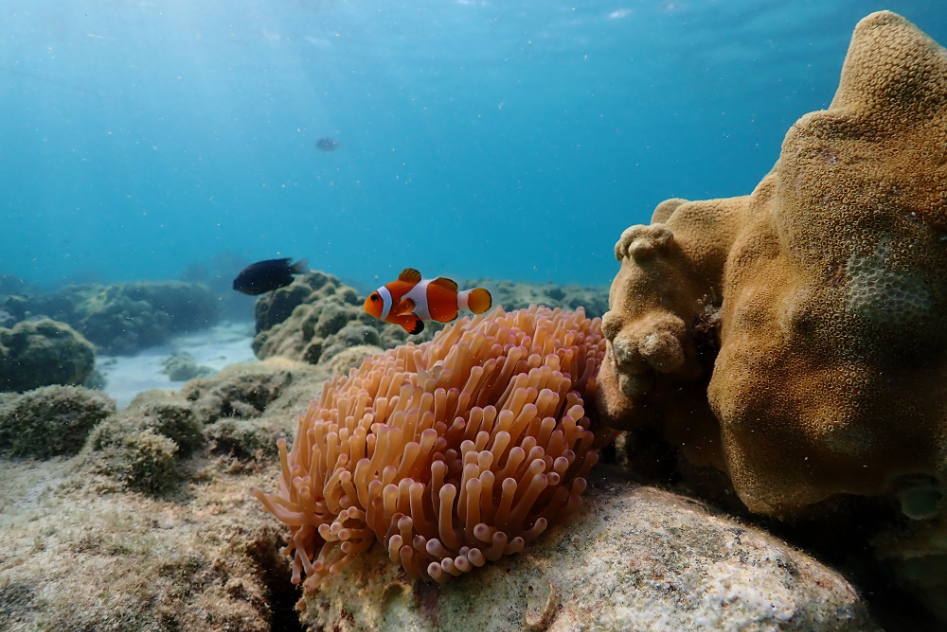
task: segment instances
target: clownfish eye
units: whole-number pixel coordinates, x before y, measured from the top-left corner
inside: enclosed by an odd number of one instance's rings
[[[374,293],[370,295],[370,301],[371,299],[374,303],[375,302],[381,299],[378,293]]]

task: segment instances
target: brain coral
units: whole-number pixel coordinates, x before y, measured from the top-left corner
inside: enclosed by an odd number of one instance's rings
[[[692,462],[726,469],[742,500],[754,511],[782,514],[840,493],[869,494],[898,493],[904,501],[916,488],[930,511],[940,497],[929,490],[947,475],[947,286],[943,272],[947,267],[947,52],[909,22],[890,12],[877,12],[862,20],[855,30],[837,92],[828,110],[806,114],[787,132],[777,164],[750,196],[699,202],[672,199],[657,206],[650,225],[627,228],[615,248],[622,267],[613,283],[603,331],[608,340],[608,354],[599,378],[600,406],[612,426],[631,428],[658,423]]]
[[[605,351],[599,320],[587,320],[581,310],[574,313],[533,307],[527,310],[461,320],[418,347],[410,343],[366,359],[361,367],[324,385],[321,396],[300,419],[291,451],[287,452],[285,439],[278,441],[282,467],[277,494],[252,491],[266,509],[291,528],[291,537],[287,552],[293,559],[294,583],[307,573],[306,587],[313,590],[326,575],[336,573],[378,540],[411,577],[429,577],[442,581],[522,549],[552,522],[576,510],[585,487],[584,476],[597,460],[597,450],[611,438],[610,431],[591,429],[583,398],[595,391],[595,376]]]

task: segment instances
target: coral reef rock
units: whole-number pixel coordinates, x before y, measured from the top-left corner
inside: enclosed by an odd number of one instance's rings
[[[94,287],[79,305],[77,328],[106,353],[125,354],[163,343],[171,334],[200,330],[211,326],[217,322],[217,307],[215,298],[209,289],[202,285],[174,281],[136,282]]]
[[[283,530],[248,492],[250,488],[270,484],[278,468],[276,438],[291,435],[296,417],[304,412],[328,375],[320,368],[279,358],[230,367],[213,376],[188,382],[185,396],[156,390],[142,393],[123,411],[114,415],[114,406],[105,406],[105,419],[94,428],[82,453],[73,459],[19,460],[0,458],[0,630],[120,630],[124,631],[193,630],[240,632],[303,632],[293,607],[302,592],[291,584],[289,559],[279,554]],[[0,411],[31,395],[0,394]],[[56,417],[31,405],[42,420]],[[73,387],[48,387],[68,391],[84,391]]]
[[[18,457],[47,458],[78,453],[94,427],[116,411],[115,401],[100,392],[76,386],[45,386],[20,395],[8,395],[0,399],[0,453]]]
[[[203,427],[188,402],[168,398],[135,403],[97,426],[89,436],[86,452],[87,463],[91,471],[112,476],[130,489],[158,495],[171,490],[180,478],[177,458],[188,456],[203,440]]]
[[[85,383],[93,373],[95,361],[95,353],[93,345],[67,324],[46,319],[33,322],[19,322],[10,329],[0,328],[0,391],[14,391],[21,392],[48,385],[80,385]]]
[[[903,17],[880,11],[863,19],[855,29],[837,92],[828,109],[804,116],[787,132],[777,164],[748,197],[695,202],[673,199],[657,206],[650,225],[633,226],[624,231],[614,250],[622,266],[611,287],[610,310],[602,319],[609,352],[600,374],[600,409],[613,426],[632,429],[658,425],[692,463],[725,469],[742,501],[754,512],[783,515],[838,494],[897,495],[908,514],[918,518],[937,513],[947,473],[947,285],[943,272],[947,267],[947,52]]]
[[[109,477],[124,488],[156,496],[171,494],[187,476],[182,461],[209,440],[211,455],[234,459],[238,469],[251,462],[258,464],[277,457],[276,440],[290,432],[293,418],[305,411],[311,398],[327,375],[324,371],[308,365],[283,359],[231,366],[210,378],[196,379],[186,384],[179,394],[148,390],[135,398],[127,408],[98,425],[91,433],[85,446],[83,463],[88,471]]]
[[[697,502],[667,492],[628,483],[622,474],[601,467],[592,474],[584,508],[570,523],[551,529],[522,554],[506,558],[443,586],[412,580],[388,562],[386,553],[377,547],[338,575],[327,578],[319,589],[304,596],[303,621],[312,628],[345,632],[389,632],[543,630],[551,632],[648,630],[714,630],[740,632],[788,630],[867,632],[880,629],[871,621],[865,604],[844,577],[765,533],[715,514]]]
[[[211,424],[222,418],[251,419],[266,416],[283,415],[291,428],[294,417],[305,412],[310,401],[328,375],[324,370],[284,358],[277,357],[263,361],[233,365],[210,377],[192,380],[181,389],[180,396],[191,403],[199,420],[204,424]]]
[[[365,313],[362,307],[363,302],[355,289],[344,284],[336,277],[317,271],[296,277],[293,283],[258,299],[255,308],[257,334],[253,342],[253,348],[258,358],[263,359],[277,355],[317,365],[325,365],[341,352],[354,347],[368,346],[380,348],[390,348],[404,343],[408,337],[402,328],[376,319]],[[439,328],[431,326],[419,336],[411,337],[414,342],[428,341]]]
[[[189,354],[185,352],[181,352],[173,355],[164,362],[162,372],[168,375],[170,381],[184,382],[196,378],[211,375],[215,372],[212,368],[202,365],[198,365],[195,359]]]
[[[197,630],[228,632],[267,632],[300,630],[291,607],[294,596],[285,559],[278,556],[279,532],[245,492],[245,485],[259,482],[245,473],[229,474],[211,465],[201,472],[201,484],[190,485],[181,496],[157,499],[147,495],[111,490],[85,471],[76,473],[71,461],[0,461],[0,567],[0,629],[11,632],[34,630],[112,631]]]
[[[172,281],[144,281],[106,285],[88,285],[68,286],[52,295],[8,296],[0,303],[0,307],[18,320],[41,315],[67,323],[81,333],[101,351],[112,354],[127,354],[165,342],[173,334],[200,330],[214,325],[218,318],[217,300],[209,288],[201,284]]]
[[[557,285],[552,283],[538,284],[505,280],[497,281],[490,279],[483,278],[466,281],[463,285],[465,290],[475,287],[488,287],[493,295],[494,305],[501,305],[505,310],[510,311],[527,308],[531,305],[540,305],[552,308],[559,307],[565,310],[574,310],[582,307],[589,318],[601,317],[608,308],[608,286],[580,286],[575,284]]]

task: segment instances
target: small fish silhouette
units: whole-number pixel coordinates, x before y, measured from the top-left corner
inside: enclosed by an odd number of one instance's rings
[[[340,145],[336,140],[330,137],[322,137],[316,141],[315,146],[318,149],[323,152],[330,152],[334,151],[338,149]]]
[[[235,279],[233,283],[233,289],[242,293],[253,296],[287,286],[293,282],[293,274],[302,274],[308,271],[308,264],[306,259],[302,259],[291,265],[292,258],[282,258],[284,259],[264,260],[247,266]]]

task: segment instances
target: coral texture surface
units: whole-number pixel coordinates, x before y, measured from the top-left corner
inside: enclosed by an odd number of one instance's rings
[[[582,399],[595,391],[594,377],[606,349],[598,321],[585,318],[584,313],[535,308],[459,321],[420,346],[409,344],[366,359],[361,367],[323,387],[321,396],[300,419],[291,452],[280,439],[281,472],[277,494],[253,490],[269,511],[292,529],[287,553],[293,558],[294,582],[307,573],[306,588],[313,589],[328,575],[336,573],[379,540],[393,563],[400,563],[410,576],[444,580],[518,551],[545,530],[550,523],[574,512],[580,505],[586,475],[611,432],[591,430]]]
[[[831,107],[802,117],[786,135],[778,163],[750,196],[698,202],[670,200],[656,207],[651,225],[627,228],[615,248],[622,265],[610,291],[610,311],[602,318],[609,353],[600,376],[601,406],[613,426],[631,428],[663,423],[665,435],[694,463],[725,468],[742,500],[753,511],[782,514],[841,493],[870,495],[896,492],[915,517],[933,511],[942,494],[934,489],[947,478],[947,282],[947,64],[947,52],[905,19],[887,11],[866,16],[856,28]]]

